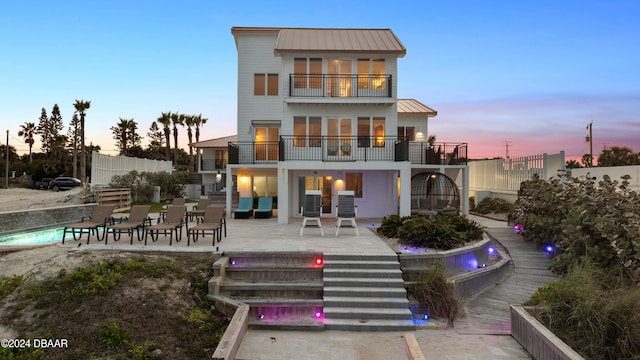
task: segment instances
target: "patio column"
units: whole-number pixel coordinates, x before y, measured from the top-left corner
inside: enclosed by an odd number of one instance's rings
[[[288,224],[289,220],[289,194],[294,191],[289,188],[289,172],[287,168],[278,167],[278,192],[277,211],[278,215],[277,218],[279,224]]]
[[[410,165],[407,161],[407,166],[403,166],[399,171],[400,175],[400,190],[399,213],[400,216],[407,216],[411,215],[411,170]]]

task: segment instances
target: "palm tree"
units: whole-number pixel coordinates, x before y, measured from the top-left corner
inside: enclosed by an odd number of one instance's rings
[[[158,123],[162,124],[165,137],[166,145],[166,159],[170,159],[171,154],[170,143],[170,138],[171,132],[170,128],[171,122],[171,112],[162,112],[160,117],[157,119]]]
[[[137,124],[132,117],[132,119],[127,119],[119,118],[119,123],[115,126],[111,127],[112,132],[113,136],[117,143],[117,145],[120,149],[120,155],[126,156],[130,155],[128,153],[129,144],[135,147],[136,138],[136,134]]]
[[[184,114],[172,113],[171,114],[171,119],[173,126],[174,148],[173,164],[175,165],[177,160],[178,140],[178,130],[177,125],[184,126]]]
[[[80,116],[80,132],[81,152],[81,156],[80,172],[81,180],[84,184],[86,177],[86,163],[85,140],[85,116],[86,112],[90,107],[92,101],[77,100],[76,98],[74,105],[75,109]]]
[[[200,115],[195,116],[194,122],[195,130],[195,134],[196,142],[199,142],[200,130],[200,126],[205,124],[208,120],[207,118],[203,118],[201,113]]]
[[[29,145],[29,163],[32,163],[32,148],[35,141],[34,136],[37,131],[37,126],[32,122],[25,122],[25,124],[20,125],[21,130],[17,134],[25,139],[23,141]]]
[[[193,170],[193,149],[191,145],[193,137],[192,128],[194,125],[194,120],[196,116],[194,115],[184,115],[184,125],[186,126],[189,145],[189,168]]]

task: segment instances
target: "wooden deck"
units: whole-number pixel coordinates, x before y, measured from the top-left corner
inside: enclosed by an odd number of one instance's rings
[[[542,249],[538,249],[533,243],[525,242],[522,237],[509,228],[490,228],[486,230],[492,238],[500,242],[512,260],[513,271],[510,277],[488,290],[464,302],[465,317],[455,320],[454,325],[455,331],[460,334],[498,334],[511,335],[511,326],[509,304],[519,304],[529,299],[536,290],[553,281],[555,277],[549,269],[550,261]]]

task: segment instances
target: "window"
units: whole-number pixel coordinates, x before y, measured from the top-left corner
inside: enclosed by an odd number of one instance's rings
[[[294,119],[294,147],[303,147],[307,146],[307,138],[309,147],[321,147],[321,117],[313,116],[308,117],[302,116],[296,116]]]
[[[374,139],[373,146],[378,147],[385,147],[385,117],[358,117],[358,147],[369,147],[372,136]]]
[[[370,133],[371,135],[370,126],[370,117],[358,117],[358,147],[370,147]]]
[[[294,88],[307,88],[318,89],[322,88],[322,58],[294,58]]]
[[[348,190],[354,191],[354,198],[362,198],[363,173],[346,173],[345,189]]]
[[[293,147],[306,147],[306,117],[302,116],[294,116],[294,140]]]
[[[265,94],[271,96],[278,96],[278,74],[265,74],[256,73],[254,76],[254,96],[264,96]]]
[[[385,59],[357,59],[358,89],[365,89],[384,90],[386,81],[385,70]]]
[[[415,127],[398,127],[398,139],[401,140],[411,141],[415,141]]]
[[[272,96],[277,96],[278,94],[278,74],[268,74],[267,78],[268,90],[267,95]]]
[[[265,74],[254,74],[254,95],[257,96],[265,95]]]

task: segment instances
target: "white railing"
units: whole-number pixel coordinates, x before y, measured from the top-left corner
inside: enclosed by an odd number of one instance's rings
[[[469,161],[469,187],[471,192],[480,191],[480,190],[511,195],[517,195],[521,183],[531,179],[534,174],[537,174],[541,179],[546,180],[558,175],[558,171],[565,170],[565,164],[564,151],[559,153],[550,155],[544,154],[521,157],[510,158],[506,160],[502,159],[498,159],[475,161]]]

